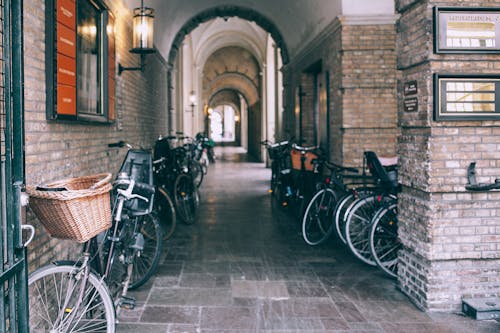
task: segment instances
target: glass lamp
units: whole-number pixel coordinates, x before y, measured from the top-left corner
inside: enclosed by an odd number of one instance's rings
[[[142,54],[151,53],[155,52],[153,45],[154,21],[154,9],[148,7],[144,7],[143,1],[141,0],[141,8],[134,8],[133,27],[133,39],[132,48],[129,52]]]

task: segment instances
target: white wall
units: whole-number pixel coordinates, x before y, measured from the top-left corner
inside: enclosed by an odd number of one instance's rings
[[[342,7],[341,9],[342,15],[349,16],[362,16],[383,15],[387,15],[394,14],[395,10],[394,3],[396,2],[393,0],[342,0]]]

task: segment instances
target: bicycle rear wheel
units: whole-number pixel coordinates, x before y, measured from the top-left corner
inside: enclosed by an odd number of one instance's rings
[[[369,195],[373,193],[373,188],[357,188],[359,189],[352,190],[347,194],[338,200],[337,208],[336,206],[335,211],[335,226],[336,232],[339,238],[343,243],[347,245],[347,242],[345,234],[345,228],[349,212],[352,207],[353,203],[358,199]]]
[[[200,187],[202,183],[204,178],[204,174],[203,169],[200,162],[195,160],[192,160],[190,164],[190,168],[189,170],[191,173],[194,183],[198,188]]]
[[[369,237],[373,218],[378,210],[383,207],[390,204],[395,198],[392,196],[387,196],[379,194],[377,194],[356,200],[348,215],[346,226],[346,237],[347,243],[350,249],[355,256],[364,262],[372,266],[377,266],[371,254],[370,247],[370,239]]]
[[[185,224],[191,224],[195,222],[196,215],[199,204],[199,195],[198,188],[194,185],[193,180],[191,177],[185,174],[181,174],[175,179],[174,190],[174,198],[177,211],[178,215]]]
[[[377,265],[388,275],[395,278],[397,277],[398,257],[398,253],[401,248],[401,244],[398,237],[397,212],[397,204],[395,203],[387,207],[380,209],[373,218],[373,222],[370,233],[370,247],[371,253]]]
[[[318,191],[309,202],[303,218],[302,229],[302,236],[306,243],[310,245],[317,245],[325,241],[330,235],[333,230],[331,227],[333,220],[333,215],[337,200],[336,196],[333,190],[329,188],[325,188]]]
[[[157,217],[153,214],[146,214],[148,215],[139,216],[137,223],[141,234],[143,235],[144,243],[142,250],[138,250],[133,259],[133,265],[129,288],[131,290],[138,288],[146,283],[156,271],[158,266],[163,245],[163,240],[162,231]],[[147,235],[155,235],[151,237]]]
[[[158,187],[155,196],[153,208],[154,211],[159,218],[160,224],[163,230],[163,240],[169,239],[175,231],[177,220],[175,208],[170,196],[167,192],[163,187]],[[150,229],[143,229],[143,234],[148,237],[155,237],[155,233],[149,233]]]
[[[32,332],[98,332],[115,333],[115,310],[113,302],[103,281],[90,271],[81,301],[78,303],[81,287],[85,282],[80,268],[75,266],[50,264],[31,273],[28,279],[29,296],[30,304],[29,327]]]

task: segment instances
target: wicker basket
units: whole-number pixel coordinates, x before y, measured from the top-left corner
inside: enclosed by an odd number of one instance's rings
[[[56,238],[73,240],[81,243],[85,242],[101,232],[110,228],[112,224],[109,191],[113,188],[109,182],[111,178],[111,173],[93,175],[61,180],[44,185],[43,188],[37,187],[27,187],[27,192],[30,197],[30,207],[50,235]]]

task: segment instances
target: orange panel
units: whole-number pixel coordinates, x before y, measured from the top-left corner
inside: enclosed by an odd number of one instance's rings
[[[115,99],[110,97],[109,99],[108,106],[108,119],[112,121],[115,120]]]
[[[57,0],[57,6],[56,10],[57,16],[57,21],[65,25],[69,28],[75,30],[76,20],[76,8],[74,0]]]
[[[57,81],[59,84],[70,85],[74,87],[76,86],[76,60],[58,53],[57,56]]]
[[[68,28],[59,22],[57,25],[57,52],[61,53],[67,56],[74,58],[76,57],[76,34],[74,30]]]
[[[72,115],[76,116],[76,88],[71,86],[67,86],[58,84],[57,87],[57,113],[61,115]]]
[[[109,88],[108,95],[108,117],[111,121],[115,119],[115,84],[114,75],[112,78],[111,75],[108,79],[108,90]]]

